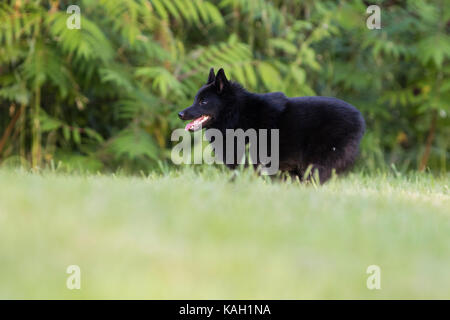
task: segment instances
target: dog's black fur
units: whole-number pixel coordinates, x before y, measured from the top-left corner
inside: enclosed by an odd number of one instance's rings
[[[222,68],[216,76],[211,68],[207,83],[198,92],[192,105],[179,113],[179,117],[183,120],[195,119],[203,115],[207,115],[211,118],[201,127],[218,129],[225,135],[225,129],[279,129],[279,164],[280,170],[299,176],[301,180],[309,178],[304,176],[306,170],[311,164],[313,173],[317,168],[322,183],[331,177],[333,168],[338,174],[350,168],[358,154],[359,144],[365,129],[365,122],[360,112],[353,106],[341,100],[330,97],[301,97],[289,98],[280,92],[261,94],[250,93],[237,83],[228,81]]]

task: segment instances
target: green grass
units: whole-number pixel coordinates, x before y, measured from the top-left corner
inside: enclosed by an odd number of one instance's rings
[[[450,197],[448,176],[437,178],[427,174],[405,176],[352,174],[319,187],[288,182],[270,182],[243,172],[231,183],[230,172],[210,168],[200,173],[187,170],[162,176],[139,177],[70,175],[52,173],[32,174],[21,171],[0,171],[0,298],[50,298],[79,299],[83,298],[222,299],[266,298],[271,299],[334,298],[450,298]],[[81,290],[67,290],[66,285],[66,267],[73,264],[81,267]],[[374,264],[381,267],[381,290],[368,290],[366,286],[366,268]]]

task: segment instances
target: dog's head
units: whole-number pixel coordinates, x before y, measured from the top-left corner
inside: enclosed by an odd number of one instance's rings
[[[226,111],[225,110],[230,103],[230,82],[228,81],[222,68],[217,73],[217,75],[213,74],[215,69],[211,68],[206,84],[200,88],[195,97],[193,105],[179,112],[180,119],[185,120],[192,120],[186,125],[185,130],[190,131],[196,131],[202,128],[214,128],[220,117],[222,117]]]

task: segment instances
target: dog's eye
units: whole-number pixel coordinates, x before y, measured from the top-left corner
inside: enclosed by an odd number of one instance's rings
[[[201,100],[200,103],[200,105],[206,105],[208,102],[205,100]]]

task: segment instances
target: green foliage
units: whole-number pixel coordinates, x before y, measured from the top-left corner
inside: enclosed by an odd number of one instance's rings
[[[399,170],[416,169],[425,165],[434,170],[447,171],[449,163],[450,131],[450,41],[449,32],[450,10],[444,1],[419,0],[402,2],[380,1],[382,30],[369,30],[366,26],[366,5],[361,1],[337,1],[195,0],[84,0],[79,2],[81,10],[81,29],[67,29],[69,1],[45,0],[10,0],[0,3],[0,133],[4,138],[0,150],[1,160],[18,156],[36,166],[45,167],[61,161],[84,158],[106,169],[126,168],[132,171],[156,168],[167,159],[171,129],[183,126],[176,118],[176,112],[190,104],[196,91],[204,82],[210,67],[224,67],[230,78],[240,82],[248,89],[256,92],[283,91],[290,96],[311,95],[333,96],[349,101],[363,112],[368,124],[367,133],[363,141],[362,156],[365,166],[374,169],[394,163]],[[428,148],[430,156],[423,160]],[[11,123],[12,130],[6,130]]]

